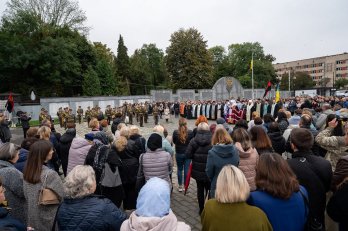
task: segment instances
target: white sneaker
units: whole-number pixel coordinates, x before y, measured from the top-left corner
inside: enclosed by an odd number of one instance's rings
[[[181,186],[179,186],[178,189],[179,192],[182,192],[183,191],[183,187]]]

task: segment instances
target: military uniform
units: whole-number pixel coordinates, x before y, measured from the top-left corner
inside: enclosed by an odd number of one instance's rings
[[[70,109],[67,117],[66,120],[67,123],[76,123],[76,117],[73,113],[72,115],[72,109]]]
[[[83,109],[81,107],[80,105],[77,111],[77,115],[79,124],[81,124],[81,122],[83,115]]]
[[[144,106],[139,106],[138,108],[138,112],[140,127],[143,127],[144,119],[144,115],[146,110]]]
[[[127,106],[127,115],[129,119],[129,124],[133,124],[133,111],[132,106],[133,105],[129,104]]]
[[[87,107],[87,109],[85,113],[85,119],[87,120],[87,124],[89,127],[89,123],[91,119],[91,112],[90,107]]]
[[[42,121],[46,119],[46,116],[44,111],[46,110],[43,108],[42,107],[40,114],[39,115],[39,119],[40,125]]]
[[[153,114],[155,125],[158,125],[159,115],[159,110],[156,104],[153,109]]]
[[[60,107],[57,113],[58,119],[59,119],[59,123],[61,128],[63,127],[63,114],[64,112],[62,108]]]
[[[67,109],[66,107],[63,114],[63,118],[64,128],[67,129],[67,122],[69,115],[68,107]]]
[[[147,123],[148,123],[148,108],[149,108],[147,103],[145,103],[144,108],[145,109],[144,116],[144,122]]]
[[[105,114],[107,118],[108,125],[110,125],[110,124],[112,117],[112,110],[110,105],[108,105],[105,111]]]

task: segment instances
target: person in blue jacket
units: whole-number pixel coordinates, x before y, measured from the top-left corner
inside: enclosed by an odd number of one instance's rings
[[[255,179],[257,190],[252,192],[248,200],[249,204],[257,207],[264,211],[268,218],[272,226],[274,231],[303,231],[304,229],[307,218],[308,209],[306,201],[308,197],[306,189],[300,185],[296,178],[296,176],[291,169],[288,164],[279,154],[273,153],[266,153],[261,155],[256,169],[256,175]]]
[[[231,137],[226,130],[222,125],[217,125],[214,133],[212,139],[212,143],[213,147],[208,151],[208,155],[206,169],[206,173],[210,180],[211,181],[210,198],[215,198],[215,194],[217,178],[222,168],[226,165],[230,164],[238,167],[239,163],[239,153],[232,141]]]
[[[96,189],[96,183],[94,169],[90,166],[77,165],[66,177],[64,185],[66,196],[57,213],[56,221],[59,231],[88,230],[108,231],[110,230],[119,231],[122,223],[127,218],[126,214],[116,207],[116,205],[106,198],[102,196],[92,195]]]

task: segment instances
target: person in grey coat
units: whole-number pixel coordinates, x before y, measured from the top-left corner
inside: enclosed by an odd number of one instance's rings
[[[52,144],[46,140],[41,140],[36,142],[31,146],[26,165],[23,174],[24,184],[23,182],[24,195],[26,199],[28,208],[27,215],[27,225],[37,230],[44,231],[51,231],[59,204],[49,205],[39,205],[39,192],[43,187],[52,190],[56,194],[59,201],[63,201],[64,194],[63,183],[57,172],[46,167],[45,164],[52,158],[53,150]]]
[[[331,114],[336,114],[332,111],[331,106],[331,105],[327,103],[326,103],[322,105],[322,109],[323,111],[319,116],[316,122],[315,126],[317,129],[317,130],[321,131],[325,129],[326,121],[328,115]]]
[[[152,133],[147,142],[148,151],[140,156],[140,161],[143,167],[144,176],[146,181],[153,177],[157,177],[167,181],[171,186],[171,181],[169,176],[172,171],[172,159],[170,154],[162,149],[162,136],[156,133]]]
[[[19,147],[11,143],[5,143],[0,146],[0,175],[3,181],[3,185],[6,189],[5,196],[8,202],[8,205],[11,209],[11,213],[12,217],[17,219],[21,221],[22,223],[26,223],[26,214],[25,199],[23,189],[23,176],[21,172],[15,168],[14,164],[16,163],[19,158]]]

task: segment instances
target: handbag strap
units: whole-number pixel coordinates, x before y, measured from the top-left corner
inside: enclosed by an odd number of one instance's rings
[[[56,226],[55,228],[57,222],[57,218],[59,210],[62,204],[63,203],[60,203],[57,209],[53,224],[51,231],[55,231],[56,229],[55,230]]]
[[[48,174],[49,171],[47,170],[45,175],[41,190],[45,189],[46,187],[46,185]]]

